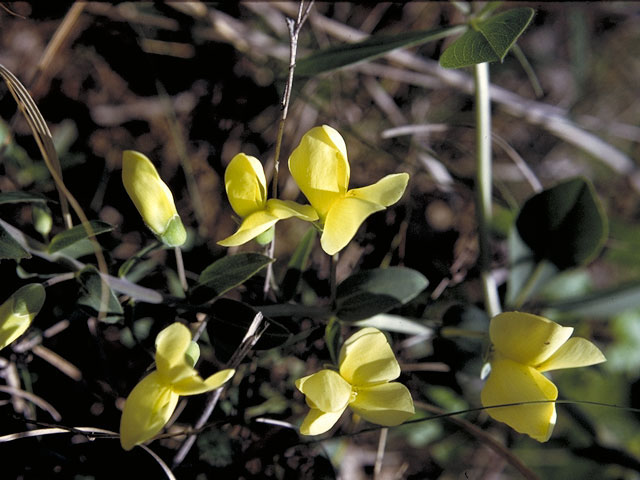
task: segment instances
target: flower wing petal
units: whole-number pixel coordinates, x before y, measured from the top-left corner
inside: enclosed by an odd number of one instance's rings
[[[239,216],[243,218],[258,210],[264,209],[266,201],[266,180],[263,167],[259,160],[253,156],[249,156],[243,153],[235,155],[225,170],[225,187],[229,201],[233,209]]]
[[[522,364],[533,366],[539,365],[550,357],[560,346],[566,342],[573,332],[573,327],[564,327],[543,317],[521,312],[504,312],[492,318],[490,325],[490,337],[496,351],[508,358]]]
[[[341,416],[346,408],[346,404],[345,407],[338,411],[334,412],[324,412],[318,409],[312,408],[304,419],[302,424],[300,427],[300,433],[304,435],[319,435],[326,432],[332,428]]]
[[[143,443],[160,432],[173,413],[180,397],[172,391],[169,385],[163,382],[158,372],[154,371],[137,384],[131,392],[126,400],[120,423],[120,439],[122,447],[126,450],[130,450],[136,445]]]
[[[606,359],[602,352],[590,341],[580,337],[571,338],[566,342],[550,357],[536,368],[540,372],[566,368],[582,367],[604,362]]]
[[[349,190],[348,195],[377,204],[387,207],[396,203],[403,195],[408,183],[409,177],[408,173],[400,173],[386,176],[374,184],[364,187]]]
[[[217,242],[219,245],[228,247],[241,245],[253,239],[273,226],[278,220],[278,218],[266,210],[260,210],[251,214],[244,219],[236,232],[232,235],[224,239]]]
[[[509,359],[497,355],[491,363],[492,369],[489,377],[481,393],[481,404],[486,407],[496,405],[530,401],[551,400],[557,400],[557,389],[554,384],[534,368],[520,364]],[[496,420],[505,423],[517,431],[528,435],[541,442],[547,441],[551,435],[556,420],[555,403],[549,402],[486,409],[487,413]]]
[[[350,171],[344,140],[336,130],[325,125],[313,128],[307,132],[289,158],[289,167],[291,174],[300,189],[315,209],[323,221],[334,201],[346,193],[349,181]]]
[[[328,369],[324,369],[314,374],[296,380],[295,384],[299,391],[306,395],[308,401],[318,409],[324,412],[342,412],[346,407],[351,397],[351,385],[336,372]]]
[[[357,394],[356,398],[349,406],[364,419],[372,423],[385,426],[394,426],[402,423],[412,416],[415,412],[413,401],[409,390],[403,385],[397,382],[391,382],[377,385],[370,387],[362,387],[357,389]]]
[[[172,388],[174,392],[180,395],[193,395],[207,392],[216,389],[221,386],[233,376],[236,371],[233,369],[226,369],[210,376],[206,379],[203,380],[198,374],[184,379],[172,385]]]
[[[339,355],[340,375],[353,386],[360,386],[386,382],[396,379],[400,374],[400,367],[390,346],[385,335],[378,329],[368,327],[360,330],[355,333],[344,342]]]
[[[323,249],[327,254],[332,255],[343,249],[355,235],[359,227],[369,215],[385,209],[382,205],[377,204],[354,197],[345,197],[336,200],[327,214],[321,239],[321,245]]]

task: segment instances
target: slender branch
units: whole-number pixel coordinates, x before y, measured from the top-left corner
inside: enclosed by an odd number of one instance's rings
[[[492,216],[492,161],[491,138],[491,120],[489,82],[489,71],[488,62],[474,65],[476,112],[477,178],[477,188],[476,207],[479,233],[480,265],[485,307],[488,315],[492,317],[498,314],[501,310],[496,283],[490,268],[491,258],[491,251],[489,229]]]
[[[182,289],[186,293],[188,289],[188,286],[186,278],[182,253],[180,247],[175,247],[176,266],[178,275]]]
[[[380,476],[382,469],[382,465],[386,446],[388,433],[388,428],[382,428],[380,431],[380,435],[379,440],[374,468],[374,480],[377,480],[382,477]]]
[[[339,252],[330,257],[330,295],[331,307],[334,312],[336,308],[337,290],[337,265],[339,258]]]

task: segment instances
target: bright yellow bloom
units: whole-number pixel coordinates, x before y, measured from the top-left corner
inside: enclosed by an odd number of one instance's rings
[[[230,369],[223,370],[203,380],[192,366],[186,355],[191,345],[191,333],[186,326],[176,322],[160,332],[156,338],[155,370],[139,382],[130,393],[125,403],[120,425],[120,438],[122,447],[127,450],[152,438],[161,430],[173,414],[180,395],[194,395],[217,389],[233,376],[236,370]]]
[[[267,199],[266,179],[262,165],[257,158],[241,153],[235,156],[229,164],[225,172],[225,187],[229,201],[235,213],[243,219],[241,225],[234,234],[218,242],[221,246],[235,246],[243,244],[266,232],[279,220],[296,217],[306,221],[314,221],[318,219],[318,215],[312,207],[307,205],[301,205],[296,202],[276,199]]]
[[[332,370],[325,369],[295,381],[296,386],[306,397],[306,403],[311,408],[300,428],[300,432],[305,435],[319,435],[329,430],[338,420],[348,406],[357,414],[367,421],[384,426],[393,426],[401,424],[415,413],[414,407],[410,392],[404,385],[392,381],[400,375],[400,367],[384,334],[375,328],[364,328],[351,336],[341,348],[339,359],[339,373]]]
[[[145,223],[166,245],[173,247],[182,245],[186,239],[186,231],[177,212],[172,194],[167,185],[163,182],[154,166],[146,156],[136,151],[126,150],[123,154],[123,163],[122,178],[125,189],[137,208]]]
[[[531,314],[516,312],[505,312],[494,317],[490,324],[490,337],[493,347],[491,362],[491,373],[481,393],[482,406],[488,406],[530,401],[556,400],[558,395],[557,387],[541,372],[559,369],[586,366],[600,363],[606,360],[601,351],[591,342],[583,338],[570,338],[574,328],[562,326],[545,318]],[[547,441],[550,437],[556,422],[555,402],[548,402],[487,409],[487,413],[494,419],[505,423],[520,433],[524,433],[541,442]]]
[[[299,145],[293,152],[289,159],[289,169],[298,186],[318,213],[323,229],[321,240],[322,247],[327,254],[332,255],[344,248],[355,235],[360,226],[368,216],[397,202],[405,191],[409,178],[407,173],[389,175],[370,186],[348,190],[350,175],[350,167],[348,162],[345,142],[339,133],[331,127],[325,125],[313,128],[304,135]]]
[[[2,349],[11,343],[23,334],[29,326],[44,304],[45,298],[45,289],[41,284],[36,283],[23,286],[11,295],[0,307],[0,349]]]

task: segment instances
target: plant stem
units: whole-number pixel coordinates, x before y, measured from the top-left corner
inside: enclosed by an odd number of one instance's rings
[[[381,475],[382,466],[387,439],[388,433],[388,428],[383,428],[380,430],[380,434],[374,469],[374,480],[381,478],[380,473]]]
[[[183,258],[182,253],[180,247],[175,247],[176,266],[178,275],[183,291],[186,293],[188,288],[184,266]]]
[[[337,288],[337,264],[339,260],[339,252],[330,257],[330,295],[331,307],[334,312],[336,308]]]
[[[491,257],[489,227],[492,216],[492,162],[491,139],[491,120],[489,82],[489,71],[488,62],[474,65],[476,112],[476,145],[477,165],[476,206],[479,234],[480,266],[485,306],[488,316],[493,317],[501,311],[497,287],[490,268]]]

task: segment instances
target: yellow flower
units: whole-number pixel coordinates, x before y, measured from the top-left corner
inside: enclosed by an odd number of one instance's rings
[[[516,312],[505,312],[494,317],[490,324],[490,337],[493,347],[491,362],[491,373],[481,393],[482,406],[486,406],[532,401],[556,400],[558,395],[557,387],[541,372],[559,369],[586,366],[604,362],[606,358],[594,344],[583,338],[570,338],[574,328],[562,326],[545,318],[531,314]],[[487,413],[494,419],[505,423],[520,433],[524,433],[541,442],[547,441],[550,437],[556,422],[555,402],[548,402],[487,409]]]
[[[126,150],[123,154],[123,163],[122,178],[125,189],[137,208],[145,223],[166,245],[173,247],[182,245],[186,239],[186,231],[177,212],[172,194],[167,185],[163,182],[154,166],[146,156],[136,151]]]
[[[29,326],[44,304],[45,298],[45,289],[41,284],[36,283],[23,286],[11,295],[0,307],[0,349],[2,349],[11,343],[23,334]]]
[[[400,375],[400,368],[384,334],[375,328],[363,328],[350,337],[341,348],[339,359],[339,373],[332,370],[325,369],[295,381],[296,386],[306,397],[306,403],[311,408],[300,428],[300,432],[305,435],[317,435],[328,431],[338,420],[348,406],[357,414],[369,422],[385,426],[393,426],[401,424],[415,413],[414,407],[410,392],[404,385],[392,381]]]
[[[225,172],[225,187],[229,201],[235,213],[243,219],[241,225],[234,234],[218,242],[221,246],[235,246],[243,244],[265,233],[279,220],[296,217],[306,221],[314,221],[318,219],[318,215],[312,207],[307,205],[301,205],[296,202],[276,199],[267,199],[267,193],[266,180],[262,165],[257,158],[240,153],[231,160]],[[267,243],[272,239],[268,237],[259,243]]]
[[[125,403],[120,425],[120,438],[122,447],[127,450],[150,439],[161,430],[170,418],[177,404],[180,395],[195,395],[216,389],[233,376],[236,370],[230,369],[223,370],[203,380],[198,374],[186,357],[191,344],[191,333],[187,327],[176,322],[160,332],[156,338],[155,370],[138,383],[130,393]]]
[[[368,216],[397,202],[405,191],[410,176],[406,173],[389,175],[370,186],[348,190],[350,175],[350,167],[348,162],[345,142],[339,133],[330,126],[314,127],[304,135],[299,145],[293,152],[289,159],[289,169],[298,186],[318,213],[323,229],[321,240],[322,247],[327,254],[332,255],[343,249],[354,236],[360,226]]]

